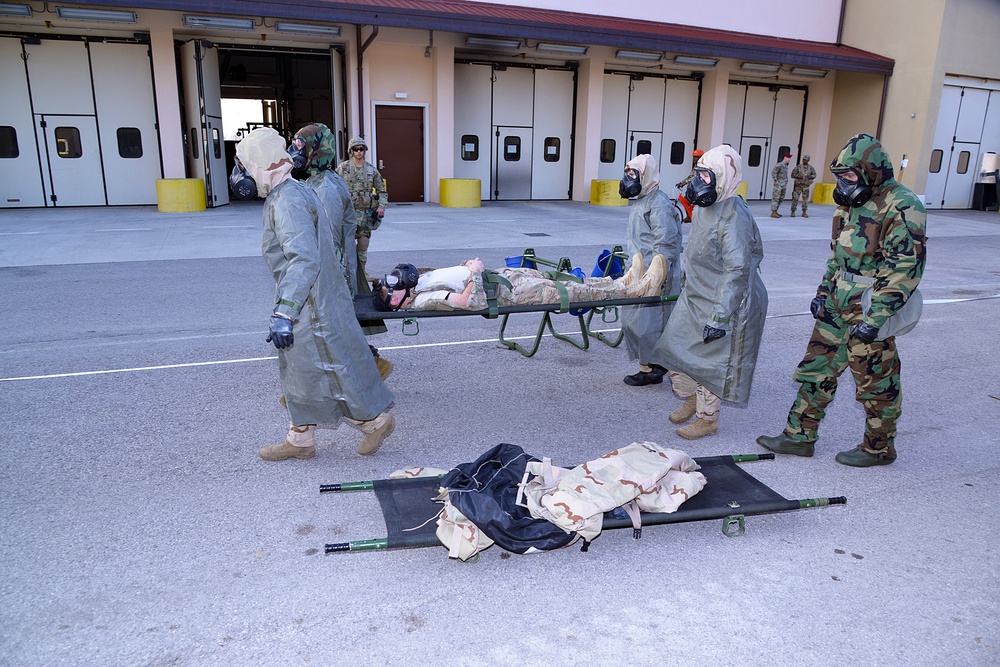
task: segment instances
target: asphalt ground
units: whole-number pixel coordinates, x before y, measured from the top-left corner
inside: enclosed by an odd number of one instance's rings
[[[923,319],[913,333],[899,339],[904,397],[896,464],[859,470],[836,464],[834,454],[859,443],[864,419],[848,375],[823,424],[815,458],[779,457],[742,466],[786,498],[848,497],[845,505],[750,517],[744,536],[727,538],[717,520],[648,527],[637,541],[628,530],[606,531],[585,554],[576,547],[524,557],[490,548],[475,565],[451,562],[443,548],[326,555],[323,544],[382,537],[385,527],[373,493],[319,494],[319,484],[380,478],[409,465],[453,467],[504,441],[567,466],[646,439],[697,456],[764,452],[753,439],[780,431],[797,386],[790,379],[812,328],[807,309],[827,256],[831,206],[812,205],[809,219],[768,218],[768,202],[753,202],[767,255],[761,267],[771,300],[749,408],[723,408],[719,435],[692,442],[680,440],[665,416],[680,403],[665,385],[630,388],[621,379],[635,370],[624,350],[594,341],[586,352],[547,337],[530,360],[497,344],[498,322],[469,317],[422,319],[418,336],[404,336],[397,324],[372,340],[396,366],[388,382],[395,395],[396,431],[374,457],[354,453],[361,434],[347,427],[320,430],[313,460],[264,463],[256,450],[281,441],[285,428],[274,349],[264,341],[274,284],[260,256],[259,204],[236,204],[202,213],[161,215],[154,207],[0,211],[0,308],[6,324],[0,359],[0,663],[7,665],[662,665],[1000,665],[1000,541],[997,531],[1000,290],[1000,214],[969,211],[931,212]],[[530,246],[546,259],[568,256],[589,271],[600,248],[623,242],[627,209],[537,202],[485,204],[481,209],[446,209],[433,205],[393,206],[372,243],[370,271],[383,273],[400,261],[443,267],[477,255],[494,267]],[[533,336],[539,316],[512,317],[506,336]],[[559,315],[556,327],[568,333],[574,320]]]

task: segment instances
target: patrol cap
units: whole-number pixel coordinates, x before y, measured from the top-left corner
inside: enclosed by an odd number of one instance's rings
[[[811,160],[811,156],[809,155],[803,155],[803,156],[802,160],[806,162],[810,161]]]

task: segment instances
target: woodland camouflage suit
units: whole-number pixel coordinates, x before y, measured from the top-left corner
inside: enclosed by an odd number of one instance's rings
[[[850,335],[850,327],[863,322],[878,328],[905,303],[920,282],[925,264],[926,211],[914,193],[894,180],[891,160],[877,139],[864,133],[852,138],[831,165],[832,172],[854,171],[862,182],[874,190],[868,202],[856,207],[838,206],[833,218],[831,247],[833,252],[816,295],[825,299],[825,307],[818,315],[806,352],[793,377],[801,385],[788,416],[784,434],[801,442],[814,442],[827,405],[833,400],[839,376],[849,365],[857,386],[856,399],[863,405],[866,416],[865,432],[860,448],[882,460],[895,460],[896,423],[901,413],[900,363],[893,337],[868,343]],[[873,288],[870,311],[862,314],[861,295],[869,283]],[[849,280],[842,273],[856,274]]]

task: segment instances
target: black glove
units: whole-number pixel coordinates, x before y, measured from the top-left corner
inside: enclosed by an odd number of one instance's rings
[[[277,349],[284,349],[292,346],[294,340],[293,333],[293,322],[286,318],[275,314],[270,317],[270,332],[265,342],[272,342]]]
[[[862,323],[852,326],[850,330],[850,334],[855,337],[866,343],[873,343],[877,338],[879,329],[867,323],[862,322]]]
[[[822,315],[824,314],[826,297],[817,296],[810,302],[810,311],[814,319],[818,320],[822,319]]]
[[[706,344],[714,340],[721,339],[726,335],[726,331],[712,327],[709,325],[705,325],[703,332],[703,342]]]

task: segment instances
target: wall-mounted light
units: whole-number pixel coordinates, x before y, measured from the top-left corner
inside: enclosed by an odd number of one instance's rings
[[[658,52],[639,51],[629,50],[617,50],[615,56],[616,59],[641,61],[648,62],[658,62],[663,58],[663,54]]]
[[[104,10],[70,7],[56,7],[58,18],[65,20],[95,21],[104,22],[129,23],[136,23],[136,13],[131,11]]]
[[[207,16],[188,15],[183,15],[183,24],[188,27],[205,28],[211,28],[235,30],[245,30],[249,31],[254,29],[256,24],[254,19]]]
[[[536,47],[536,52],[566,55],[571,55],[580,56],[585,55],[588,51],[588,46],[556,43],[539,42]]]
[[[828,72],[828,70],[802,67],[792,67],[790,71],[790,75],[796,76],[816,78],[824,78]]]
[[[341,27],[312,24],[295,23],[282,21],[275,22],[275,31],[283,33],[289,33],[319,35],[333,37],[339,37],[341,34]]]
[[[32,10],[30,6],[22,4],[16,4],[0,3],[0,15],[18,17],[32,17]]]
[[[718,59],[686,56],[679,55],[674,57],[674,63],[680,65],[709,68],[714,67],[718,64]]]
[[[773,64],[750,62],[743,62],[740,67],[740,71],[776,75],[781,69],[781,65]]]
[[[492,38],[480,37],[468,37],[465,44],[469,47],[485,48],[505,50],[520,50],[522,44],[521,40],[511,39]]]

